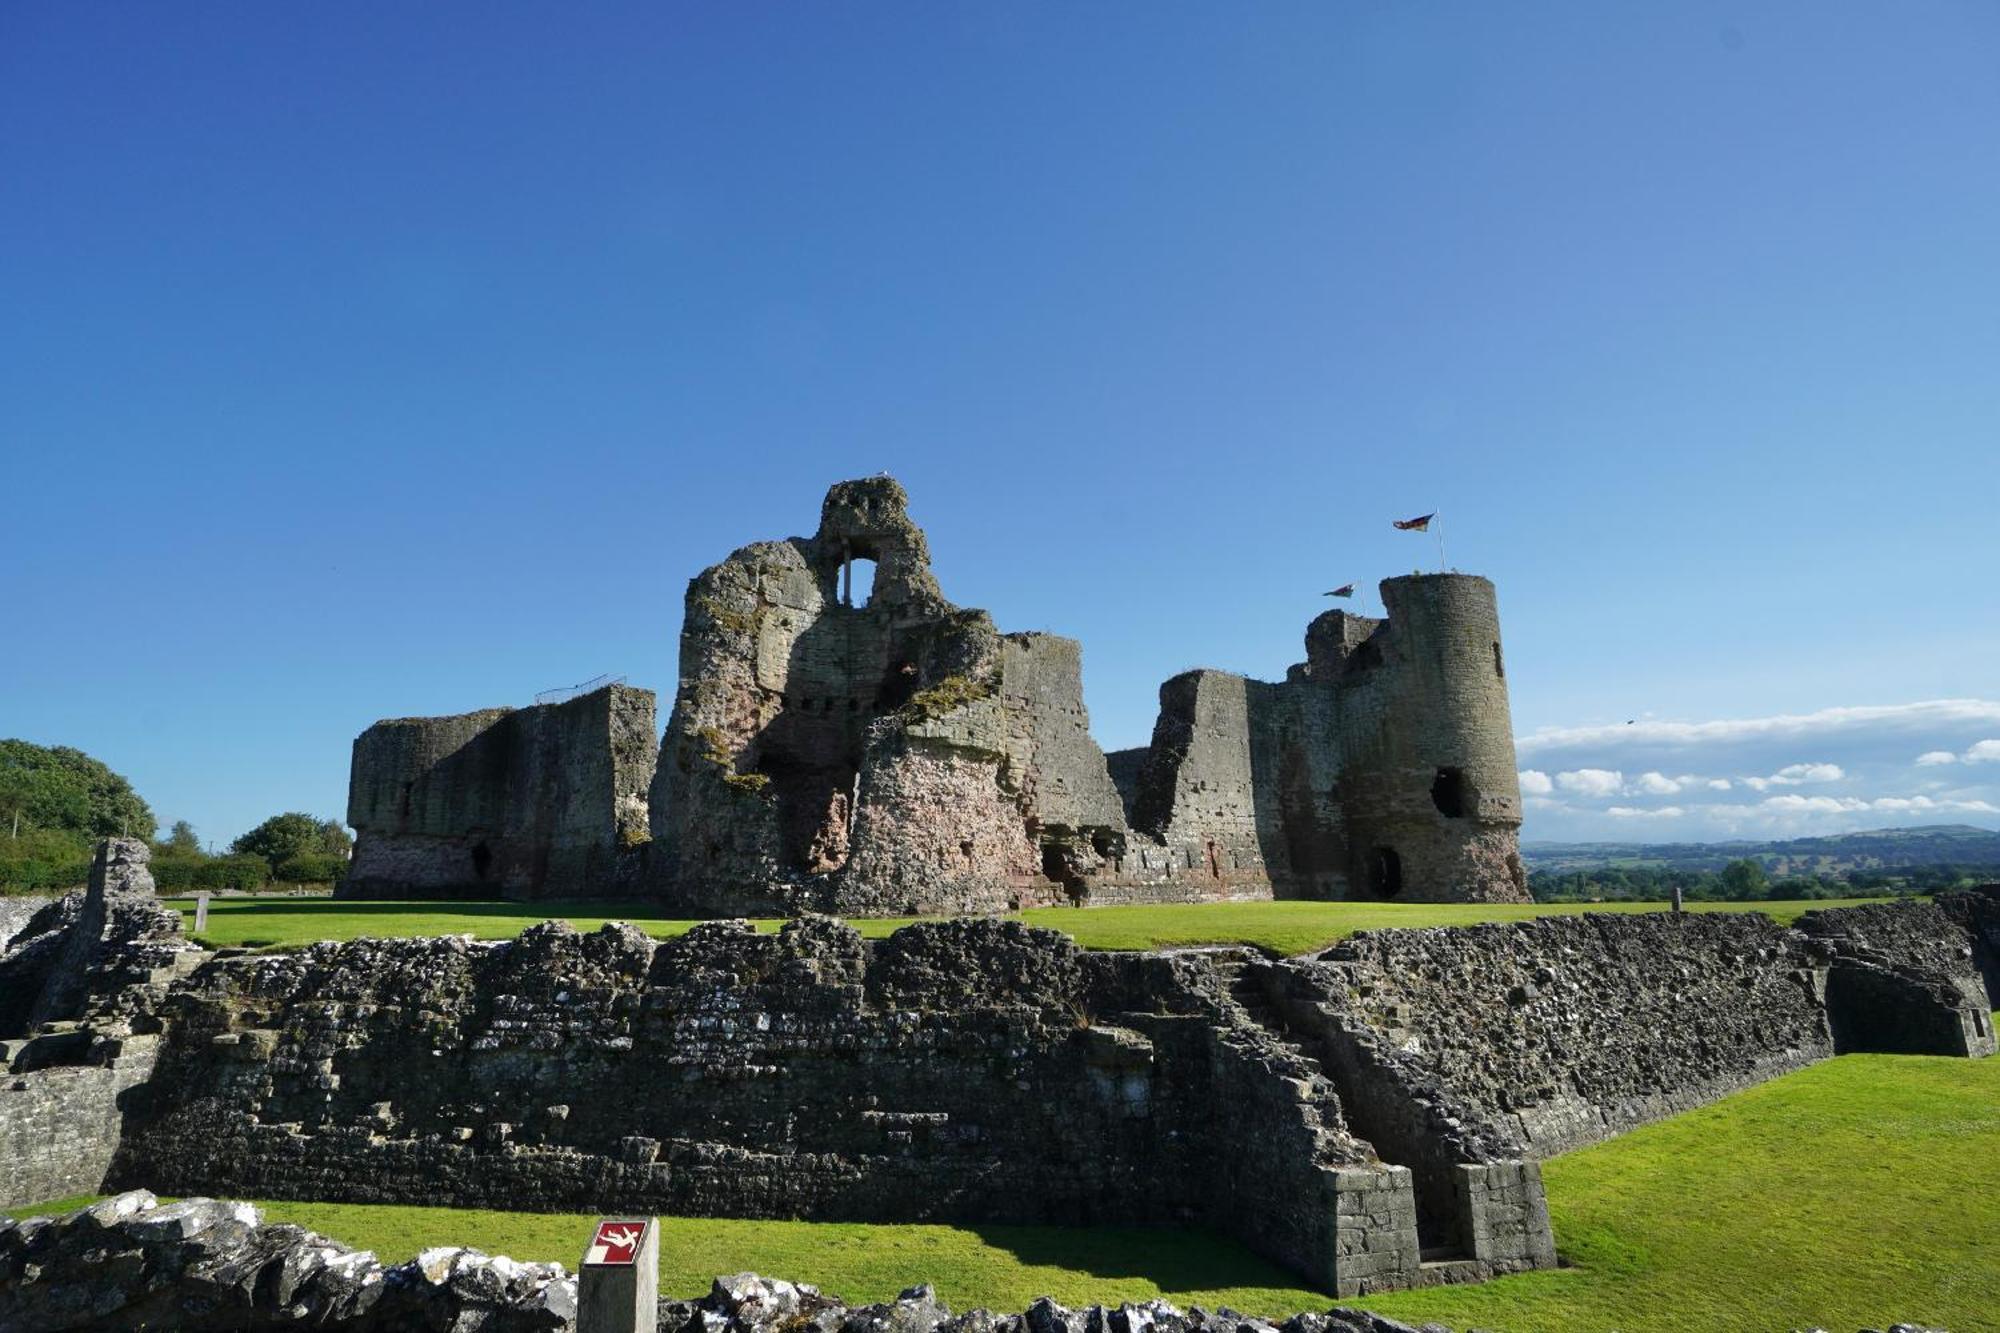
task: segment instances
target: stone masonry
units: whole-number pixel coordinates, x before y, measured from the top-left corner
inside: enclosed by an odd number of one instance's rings
[[[348,817],[358,836],[352,865],[338,893],[345,897],[589,897],[632,891],[639,867],[638,851],[647,840],[645,794],[652,772],[655,708],[651,692],[613,684],[571,701],[516,710],[501,708],[443,718],[406,718],[378,722],[357,738],[353,748]]]
[[[1329,612],[1307,627],[1306,656],[1279,684],[1202,670],[1166,682],[1151,746],[1106,757],[1089,735],[1077,642],[1049,634],[1001,633],[988,614],[946,600],[901,485],[885,476],[832,486],[813,536],[750,544],[689,582],[675,700],[656,759],[650,749],[651,695],[621,688],[555,707],[378,722],[355,743],[348,818],[361,835],[343,895],[561,897],[643,888],[686,914],[940,914],[1058,903],[1181,902],[1277,896],[1455,901],[1526,901],[1517,836],[1520,808],[1494,590],[1486,579],[1454,574],[1404,576],[1382,584],[1386,621]],[[866,597],[852,593],[858,563],[876,571]]]
[[[873,943],[827,917],[801,918],[774,936],[720,921],[662,943],[620,925],[585,934],[548,922],[502,944],[452,938],[319,944],[296,952],[204,954],[179,940],[176,917],[133,890],[132,859],[108,851],[83,902],[56,904],[0,962],[0,984],[41,975],[33,996],[14,983],[0,1022],[17,1033],[0,1088],[0,1206],[121,1185],[188,1194],[867,1220],[1128,1222],[1215,1227],[1337,1295],[1485,1277],[1556,1262],[1538,1160],[1849,1049],[1986,1054],[1965,1013],[1987,1009],[1962,902],[1821,912],[1795,930],[1754,914],[1590,915],[1476,927],[1366,932],[1308,959],[1274,960],[1247,949],[1089,953],[1057,933],[989,919],[922,923]]]
[[[204,955],[180,938],[180,916],[154,899],[147,843],[134,839],[108,839],[99,844],[86,890],[50,904],[34,916],[0,957],[0,1203],[58,1197],[101,1189],[123,1133],[134,1090],[150,1078],[161,1038],[153,1010]]]

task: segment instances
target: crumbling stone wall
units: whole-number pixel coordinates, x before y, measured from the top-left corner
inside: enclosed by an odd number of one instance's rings
[[[1749,914],[1588,916],[1469,928],[1365,933],[1307,960],[1270,961],[1246,949],[1084,954],[1063,936],[990,919],[919,924],[872,944],[836,921],[808,917],[771,936],[720,921],[663,944],[616,925],[586,936],[553,922],[496,945],[461,938],[324,944],[293,953],[201,955],[165,929],[174,914],[102,910],[102,921],[142,924],[137,937],[93,936],[78,905],[67,930],[100,941],[81,997],[7,1054],[0,1113],[0,1200],[126,1183],[170,1191],[544,1209],[607,1208],[722,1215],[1089,1222],[1112,1217],[1215,1226],[1336,1293],[1485,1277],[1555,1262],[1537,1160],[1825,1057],[1837,1049],[1907,1049],[1902,1033],[1939,1033],[1987,998],[1952,913],[1926,907],[1829,912],[1801,931]],[[1899,1023],[1847,1024],[1832,976],[1893,978],[1867,1002],[1905,1011]],[[48,1149],[65,1109],[76,1136]]]
[[[2000,998],[2000,884],[1989,884],[1941,895],[1936,900],[1938,907],[1964,931],[1971,941],[1974,964],[1984,981],[1989,997]]]
[[[717,922],[660,945],[625,927],[583,936],[552,922],[504,945],[452,940],[372,941],[210,961],[173,996],[168,1041],[118,1161],[117,1180],[175,1193],[213,1192],[542,1209],[609,1207],[720,1215],[1085,1222],[1130,1217],[1224,1228],[1332,1291],[1407,1284],[1419,1272],[1408,1182],[1344,1125],[1338,1099],[1306,1058],[1235,1009],[1207,955],[1087,955],[1056,934],[988,920],[913,926],[874,946],[840,924],[811,918],[772,936]]]
[[[694,913],[982,911],[1047,902],[1151,902],[1282,896],[1526,901],[1517,837],[1520,808],[1492,584],[1466,575],[1416,576],[1384,582],[1388,622],[1328,612],[1308,627],[1306,659],[1278,684],[1195,670],[1166,682],[1151,746],[1107,758],[1089,737],[1077,645],[1049,635],[1000,635],[984,612],[960,610],[942,597],[901,486],[884,477],[833,486],[814,537],[749,545],[690,582],[683,625],[680,684],[652,788],[653,880],[669,900]],[[854,559],[879,562],[871,598],[856,607],[844,589]]]
[[[100,1189],[118,1147],[132,1091],[152,1073],[159,1040],[155,1013],[170,987],[188,975],[204,955],[181,938],[180,915],[153,898],[149,846],[137,839],[107,839],[96,849],[87,889],[43,908],[0,958],[0,1154],[0,1207]]]
[[[674,706],[655,761],[647,755],[651,696],[617,688],[560,706],[379,722],[355,742],[348,820],[361,834],[344,896],[461,895],[576,896],[647,886],[675,908],[695,915],[987,911],[1035,905],[1294,897],[1526,902],[1517,836],[1520,808],[1492,584],[1467,575],[1418,575],[1384,582],[1388,621],[1328,612],[1307,627],[1307,658],[1277,684],[1204,669],[1166,681],[1151,746],[1108,759],[1088,734],[1078,644],[1049,634],[1001,634],[985,612],[957,607],[943,596],[903,488],[885,475],[831,487],[815,535],[747,545],[688,583]],[[873,562],[877,573],[860,605],[852,592],[856,562]]]
[[[614,684],[571,701],[517,710],[501,708],[442,718],[406,718],[378,722],[355,740],[347,821],[358,831],[353,864],[338,894],[347,897],[499,896],[530,898],[604,895],[632,886],[647,836],[646,795],[652,776],[655,712],[652,692]]]
[[[575,1328],[577,1288],[559,1264],[521,1263],[458,1247],[441,1247],[394,1266],[300,1227],[265,1223],[253,1204],[191,1198],[162,1206],[148,1191],[130,1191],[62,1217],[0,1218],[0,1327],[15,1333],[181,1329],[337,1329],[355,1333],[558,1333]]]
[[[1160,713],[1148,751],[1113,756],[1113,769],[1137,834],[1126,863],[1093,894],[1093,901],[1250,896],[1399,899],[1409,901],[1528,901],[1525,870],[1517,851],[1521,807],[1492,583],[1474,576],[1438,574],[1389,579],[1381,585],[1387,621],[1328,611],[1307,627],[1307,657],[1278,685],[1208,670],[1185,673],[1162,685]]]
[[[984,612],[957,608],[943,597],[930,570],[927,542],[909,516],[903,488],[885,477],[837,484],[828,492],[815,536],[747,546],[690,582],[683,625],[680,682],[651,791],[655,881],[669,901],[696,913],[830,911],[849,913],[981,911],[1059,900],[1115,847],[1124,818],[1082,706],[1079,652],[1074,642],[1041,635],[1001,635]],[[847,591],[856,560],[877,563],[870,597],[858,606]]]
[[[1837,1049],[1966,1056],[1992,1055],[1996,1048],[1989,995],[1976,962],[1973,937],[1939,906],[1915,901],[1808,912],[1798,920],[1798,929],[1824,946],[1832,955],[1827,991],[1829,1020]]]

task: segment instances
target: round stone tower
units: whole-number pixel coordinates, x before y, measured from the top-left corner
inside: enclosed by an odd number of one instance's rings
[[[1341,728],[1345,751],[1341,787],[1353,896],[1414,901],[1528,901],[1518,842],[1521,805],[1494,585],[1483,577],[1453,573],[1390,578],[1379,585],[1389,620],[1349,658],[1341,685]]]

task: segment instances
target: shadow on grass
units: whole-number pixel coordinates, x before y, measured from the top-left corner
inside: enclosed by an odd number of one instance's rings
[[[1155,1284],[1170,1298],[1179,1294],[1243,1288],[1295,1289],[1304,1285],[1303,1279],[1252,1252],[1239,1242],[1205,1230],[1128,1227],[1066,1227],[1000,1224],[957,1224],[985,1245],[1009,1254],[1024,1265],[1064,1270],[1096,1279],[1135,1279]]]
[[[279,898],[211,898],[210,911],[235,916],[279,915],[396,916],[443,915],[538,920],[560,917],[662,919],[658,904],[644,901],[567,899],[530,901],[494,900],[367,900]],[[165,901],[191,910],[195,901],[191,895],[182,895]]]

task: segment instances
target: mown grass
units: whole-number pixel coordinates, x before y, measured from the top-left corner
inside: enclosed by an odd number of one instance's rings
[[[1020,920],[1066,932],[1088,949],[1125,949],[1231,943],[1254,944],[1288,954],[1307,953],[1363,929],[1466,924],[1595,911],[1630,912],[1663,910],[1659,903],[1503,905],[1268,901],[1258,902],[1035,909],[1016,914]],[[416,937],[469,934],[479,939],[506,939],[554,915],[588,932],[610,920],[629,921],[661,939],[679,935],[700,922],[660,916],[657,904],[643,901],[550,903],[488,902],[370,902],[278,897],[213,899],[201,941],[212,947],[293,947],[325,940],[343,941],[365,936]],[[1761,911],[1787,924],[1804,911],[1873,900],[1690,904],[1694,911]],[[920,918],[855,919],[852,924],[863,934],[877,939]],[[193,931],[194,900],[170,899],[184,914],[189,931]],[[760,930],[775,931],[783,922],[771,918],[755,922]]]
[[[1686,1329],[1881,1328],[1905,1318],[1966,1333],[2000,1328],[2000,1060],[1846,1056],[1549,1163],[1544,1168],[1558,1245],[1570,1267],[1483,1283],[1347,1300],[1414,1323],[1430,1320],[1502,1333],[1678,1333]],[[891,1299],[904,1286],[930,1280],[952,1307],[1017,1310],[1044,1293],[1070,1306],[1164,1297],[1178,1303],[1278,1316],[1331,1303],[1231,1240],[1196,1232],[1117,1228],[878,1225],[675,1218],[662,1223],[662,1289],[673,1297],[700,1294],[715,1274],[747,1270],[814,1283],[853,1302]],[[591,1220],[583,1215],[530,1215],[468,1210],[277,1202],[264,1205],[270,1219],[295,1222],[397,1261],[431,1245],[458,1244],[574,1267]],[[31,1211],[62,1211],[88,1200],[68,1200]]]

